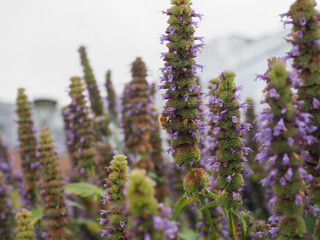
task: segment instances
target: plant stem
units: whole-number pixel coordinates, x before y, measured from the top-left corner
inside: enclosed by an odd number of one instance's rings
[[[231,209],[228,209],[228,213],[230,226],[229,233],[232,240],[238,240],[238,238],[236,234],[236,229],[234,219],[233,213],[232,213]]]
[[[209,213],[208,209],[204,209],[204,210],[207,220],[208,221],[212,232],[213,238],[214,239],[218,239],[217,234],[215,229],[211,218]],[[203,193],[199,194],[199,198],[201,202],[202,205],[205,206],[205,203],[204,198],[202,194]]]

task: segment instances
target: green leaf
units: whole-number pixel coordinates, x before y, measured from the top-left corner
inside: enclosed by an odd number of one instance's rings
[[[230,229],[232,229],[231,223],[232,224],[230,221],[229,213],[227,208],[223,207],[222,208],[222,209],[224,213],[225,217],[227,221],[229,232],[230,234]]]
[[[237,216],[238,216],[242,223],[243,228],[244,232],[245,239],[247,236],[247,231],[248,227],[246,222],[244,218],[240,212],[236,211],[232,208],[231,207],[231,212]]]
[[[206,209],[210,209],[209,208],[217,206],[219,204],[215,201],[213,202],[211,202],[205,205],[196,211],[199,211],[197,212],[202,211]]]
[[[149,176],[158,182],[163,182],[163,179],[159,177],[156,173],[152,172],[151,173],[150,171]]]
[[[74,220],[73,219],[72,223],[78,225],[86,225],[88,229],[89,229],[93,232],[96,232],[100,230],[101,228],[101,226],[98,221],[96,221],[84,218],[79,218]]]
[[[80,204],[74,201],[69,200],[66,202],[68,202],[70,206],[76,207],[82,209],[84,209],[84,207]]]
[[[93,194],[100,195],[104,192],[101,188],[97,187],[96,185],[85,182],[80,182],[78,183],[71,183],[65,186],[64,188],[66,191],[70,191],[73,193],[82,197],[87,197],[93,195]]]
[[[203,240],[203,237],[197,237],[197,233],[194,231],[189,229],[186,229],[182,230],[182,231],[178,233],[179,238],[182,240]]]
[[[172,216],[171,219],[174,220],[175,220],[175,219],[179,213],[183,208],[184,207],[186,206],[188,202],[187,198],[187,194],[185,193],[177,202],[172,212]]]
[[[43,213],[42,208],[31,208],[30,211],[32,214],[32,220],[31,220],[34,225],[43,215]]]

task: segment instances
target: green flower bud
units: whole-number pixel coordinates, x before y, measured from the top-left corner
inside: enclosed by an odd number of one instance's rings
[[[154,196],[155,190],[154,192],[155,182],[146,175],[146,171],[143,169],[135,169],[130,172],[128,184],[127,188],[128,206],[128,211],[129,215],[128,220],[128,235],[129,239],[139,239],[143,240],[146,233],[152,235],[155,230],[153,224],[152,215],[155,215],[157,212],[157,201]]]
[[[34,232],[34,227],[31,222],[32,214],[32,213],[25,209],[21,209],[20,212],[17,213],[16,217],[17,221],[17,225],[18,225],[16,230],[17,234],[16,239],[19,240],[35,240],[36,238]]]

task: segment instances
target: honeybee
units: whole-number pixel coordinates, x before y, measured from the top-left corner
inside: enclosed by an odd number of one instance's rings
[[[162,114],[160,114],[158,119],[163,129],[165,129],[168,127],[168,123],[172,120],[170,120],[170,116],[168,114],[164,113]]]

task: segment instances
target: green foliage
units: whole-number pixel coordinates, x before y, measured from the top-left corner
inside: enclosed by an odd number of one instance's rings
[[[88,197],[94,195],[101,195],[104,191],[100,188],[93,184],[92,184],[85,182],[80,182],[76,183],[71,183],[64,186],[64,190],[69,191],[70,191],[73,193],[82,197]]]
[[[187,193],[185,193],[177,202],[172,212],[171,219],[174,220],[175,220],[178,215],[183,208],[188,204]]]

